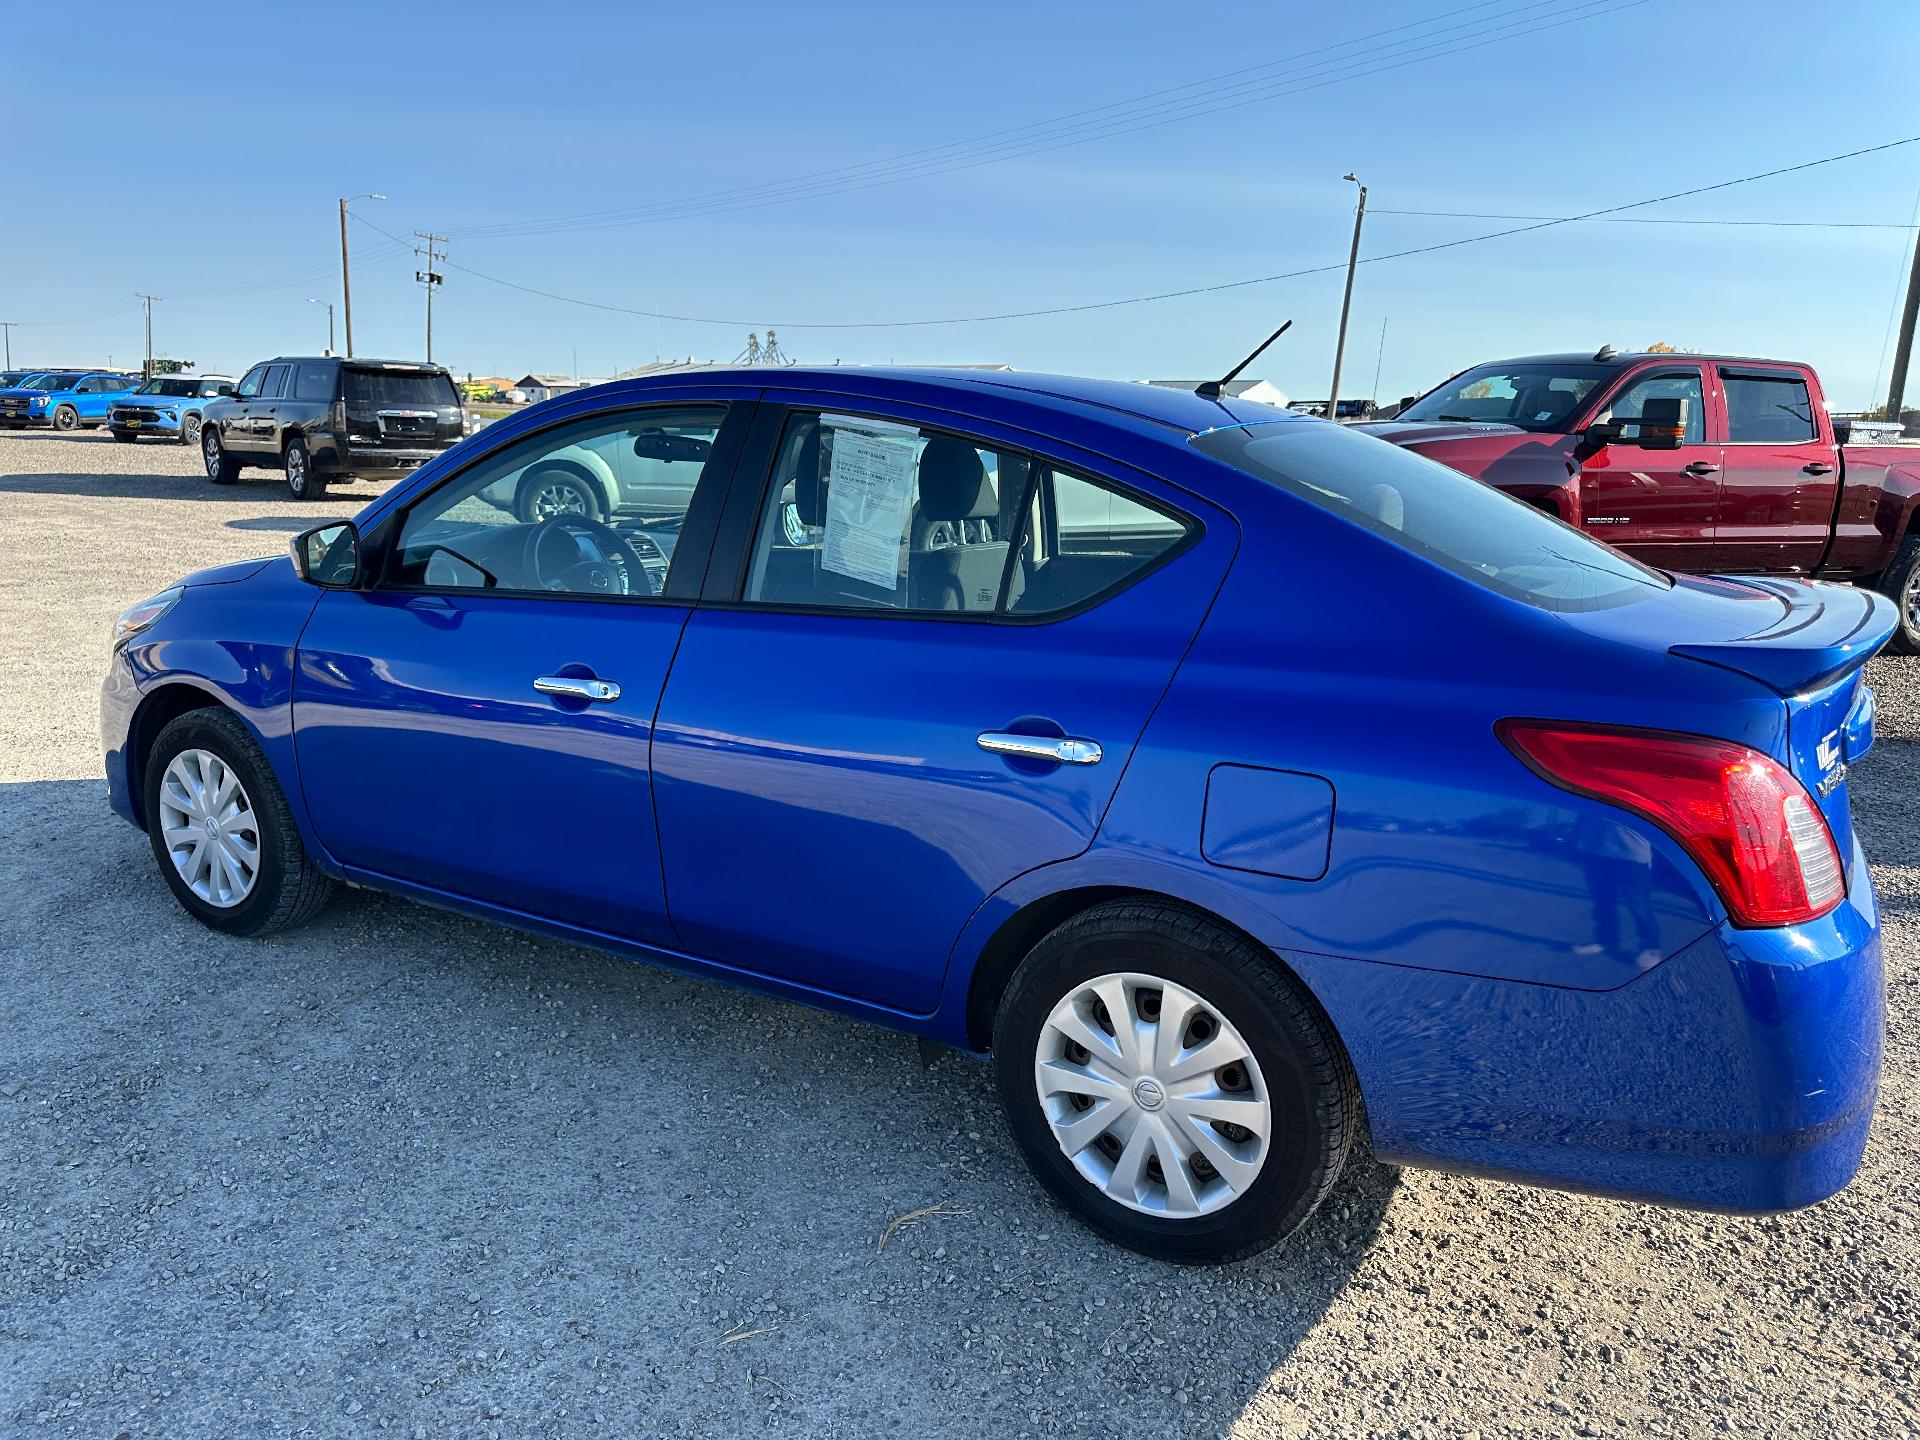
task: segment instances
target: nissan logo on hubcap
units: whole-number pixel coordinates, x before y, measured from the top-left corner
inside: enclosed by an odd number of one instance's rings
[[[1165,1092],[1159,1082],[1150,1077],[1143,1077],[1136,1082],[1133,1088],[1133,1097],[1141,1109],[1151,1111],[1157,1110],[1164,1104]]]

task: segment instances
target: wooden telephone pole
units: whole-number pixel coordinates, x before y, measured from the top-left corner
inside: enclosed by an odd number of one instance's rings
[[[1901,421],[1905,386],[1915,336],[1916,319],[1920,317],[1920,232],[1916,232],[1913,258],[1903,310],[1884,418],[1896,422]]]

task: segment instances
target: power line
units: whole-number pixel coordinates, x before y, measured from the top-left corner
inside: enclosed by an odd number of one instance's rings
[[[1677,217],[1606,217],[1597,219],[1597,223],[1653,225],[1682,225],[1836,229],[1885,229],[1911,231],[1917,227],[1913,224],[1897,222],[1796,221]],[[1590,218],[1583,216],[1550,216],[1527,214],[1376,208],[1372,213],[1380,215],[1534,221],[1543,220],[1569,222]]]
[[[996,322],[1071,314],[1215,293],[1343,270],[1344,261],[1285,272],[1116,299],[998,313],[922,319],[824,322],[776,321],[778,328],[816,330],[891,329]],[[1581,222],[1661,203],[1697,196],[1920,143],[1918,135],[1758,173],[1565,217],[1552,217],[1525,225],[1361,258],[1360,265],[1408,258]],[[696,316],[618,305],[549,291],[447,261],[448,267],[503,287],[555,301],[615,313],[685,323],[742,327],[764,323],[735,317]],[[399,238],[357,215],[362,224],[392,238]]]
[[[885,159],[637,207],[542,220],[506,223],[453,232],[459,239],[499,238],[662,222],[820,198],[971,169],[1218,113],[1500,43],[1520,33],[1539,34],[1575,22],[1636,7],[1651,0],[1585,0],[1542,25],[1533,24],[1549,15],[1518,16],[1562,6],[1562,0],[1533,0],[1476,21],[1393,42],[1370,53],[1301,65],[1299,61],[1483,9],[1508,0],[1484,2],[1353,40],[1140,96]],[[1219,86],[1222,80],[1290,65],[1260,79]],[[1202,92],[1177,101],[1159,98],[1193,90]],[[1449,30],[1482,31],[1440,40]]]

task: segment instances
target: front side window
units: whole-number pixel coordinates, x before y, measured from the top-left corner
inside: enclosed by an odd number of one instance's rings
[[[1808,387],[1800,377],[1748,375],[1721,372],[1726,400],[1729,443],[1806,444],[1819,438]]]
[[[744,597],[748,602],[860,611],[1038,615],[1072,608],[1122,583],[1181,541],[1186,524],[1097,480],[1067,473],[1032,455],[946,432],[858,416],[800,413],[788,420],[758,531]]]
[[[1704,413],[1701,378],[1697,369],[1645,376],[1631,381],[1609,401],[1599,418],[1622,424],[1636,424],[1642,420],[1647,400],[1679,399],[1684,402],[1685,425],[1681,442],[1688,445],[1704,443]]]
[[[1600,364],[1569,362],[1557,364],[1490,364],[1467,370],[1397,414],[1397,421],[1501,423],[1540,433],[1562,433],[1591,391],[1615,371]]]
[[[258,396],[267,370],[265,364],[253,368],[243,377],[236,391],[238,398],[254,398]]]
[[[642,408],[590,417],[527,437],[481,459],[408,509],[389,563],[388,583],[410,588],[507,591],[640,598],[662,594],[686,515],[726,413],[725,405]]]
[[[1571,612],[1610,608],[1669,585],[1661,574],[1481,482],[1399,446],[1337,426],[1300,421],[1224,428],[1194,437],[1198,449],[1495,592],[1552,611]]]
[[[82,377],[71,373],[50,373],[41,376],[36,383],[36,387],[50,392],[71,391]]]

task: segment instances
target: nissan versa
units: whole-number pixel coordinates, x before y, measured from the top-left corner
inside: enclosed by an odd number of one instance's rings
[[[1795,579],[1690,579],[1655,571],[1472,479],[1375,438],[1254,404],[1119,382],[843,369],[703,372],[612,384],[540,404],[430,460],[357,516],[296,538],[293,556],[204,570],[120,616],[102,708],[112,806],[148,833],[164,883],[212,928],[249,936],[310,920],[339,881],[373,887],[865,1018],[993,1057],[1010,1127],[1043,1184],[1111,1238],[1176,1261],[1249,1255],[1302,1224],[1361,1144],[1384,1160],[1689,1206],[1751,1213],[1812,1204],[1849,1182],[1867,1136],[1880,1062],[1883,998],[1877,905],[1849,812],[1849,769],[1872,744],[1873,698],[1860,673],[1895,624],[1883,596]],[[586,452],[620,473],[590,504],[526,506]]]

